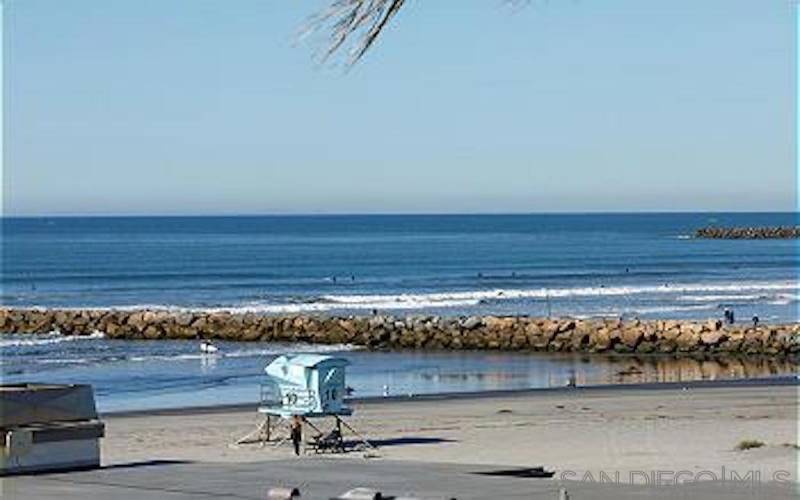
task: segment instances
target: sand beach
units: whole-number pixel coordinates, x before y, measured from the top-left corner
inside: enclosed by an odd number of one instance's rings
[[[370,459],[359,453],[293,456],[290,446],[233,445],[235,440],[252,430],[259,420],[254,407],[227,407],[127,413],[104,415],[108,433],[102,443],[104,470],[84,473],[4,479],[4,491],[18,491],[22,484],[44,495],[52,481],[74,481],[84,498],[114,490],[120,498],[172,498],[173,491],[154,486],[144,494],[139,480],[113,478],[139,473],[144,481],[213,469],[219,478],[203,496],[197,488],[178,498],[200,498],[221,488],[237,474],[245,474],[253,484],[239,485],[246,490],[263,487],[265,481],[302,484],[313,490],[327,473],[340,480],[376,488],[397,483],[399,476],[416,470],[418,488],[434,488],[436,474],[453,478],[452,491],[475,488],[472,495],[462,493],[458,498],[483,498],[480,488],[502,483],[522,495],[527,491],[540,491],[532,498],[552,498],[559,485],[568,485],[572,491],[594,493],[580,498],[663,498],[687,494],[685,488],[704,488],[702,498],[736,498],[747,493],[749,498],[790,498],[797,479],[797,385],[741,384],[695,384],[684,387],[671,385],[519,392],[410,400],[373,400],[354,403],[355,415],[347,420],[380,448]],[[472,469],[486,471],[512,470],[540,465],[557,472],[552,479],[482,479],[470,474],[471,487],[457,479]],[[763,446],[746,450],[735,449],[742,440],[761,441]],[[683,483],[679,488],[653,488],[654,473],[662,484]],[[255,471],[262,471],[263,477],[251,478]]]
[[[33,500],[49,498],[126,499],[263,498],[266,488],[277,485],[299,486],[305,498],[328,498],[358,485],[396,494],[403,492],[438,498],[556,498],[563,487],[576,499],[651,498],[769,499],[795,498],[797,481],[797,385],[785,379],[780,383],[667,384],[606,388],[523,391],[398,400],[356,401],[350,423],[378,447],[378,453],[304,454],[295,458],[289,446],[234,445],[235,440],[251,431],[259,421],[254,407],[245,406],[105,414],[106,436],[102,442],[103,468],[95,471],[6,478],[0,483],[6,498]],[[556,472],[549,480],[513,476],[514,472],[541,465]],[[744,450],[736,449],[743,440],[759,441],[760,447]]]
[[[790,471],[792,480],[796,478],[797,386],[715,387],[574,390],[521,392],[502,395],[393,401],[379,400],[355,403],[355,415],[347,420],[379,447],[380,459],[458,463],[483,463],[510,466],[544,465],[558,471],[590,472],[596,476],[602,471],[623,473],[658,470],[718,471],[723,467],[743,473],[755,469],[767,478],[780,471]],[[106,415],[107,436],[103,443],[104,462],[113,464],[152,459],[231,462],[292,459],[290,446],[231,445],[258,424],[256,408],[216,409]],[[762,440],[764,447],[736,452],[736,444],[745,439]],[[341,455],[341,459],[362,460],[360,453]]]

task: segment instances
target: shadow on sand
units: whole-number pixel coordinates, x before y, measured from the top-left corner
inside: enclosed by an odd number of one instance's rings
[[[142,467],[151,467],[173,465],[191,464],[194,461],[182,460],[149,460],[143,461],[107,465],[100,468],[105,470],[137,468]]]
[[[401,438],[381,439],[369,439],[369,443],[378,448],[385,447],[411,445],[437,444],[439,443],[456,442],[456,440],[442,438],[428,437],[399,437]]]

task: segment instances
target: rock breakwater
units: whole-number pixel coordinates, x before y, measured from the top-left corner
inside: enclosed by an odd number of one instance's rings
[[[475,350],[479,349],[521,351],[623,353],[724,353],[781,356],[796,356],[800,350],[800,324],[768,325],[724,325],[718,320],[705,321],[587,319],[478,316],[469,317],[397,316],[340,317],[320,316],[268,316],[219,312],[181,312],[150,310],[126,311],[107,310],[0,309],[0,333],[46,333],[54,331],[72,335],[86,335],[101,331],[110,339],[215,339],[233,341],[279,341],[336,344],[344,343],[376,348]]]
[[[707,227],[696,230],[695,235],[696,238],[714,239],[793,239],[800,238],[800,227],[796,226],[786,226],[782,227]]]

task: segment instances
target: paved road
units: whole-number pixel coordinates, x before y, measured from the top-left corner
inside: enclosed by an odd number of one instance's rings
[[[294,486],[300,488],[303,499],[328,499],[358,486],[375,488],[387,495],[414,494],[427,497],[456,498],[460,500],[511,499],[557,500],[560,482],[554,480],[486,475],[499,469],[495,466],[473,466],[343,458],[304,457],[298,460],[280,461],[274,460],[255,463],[223,464],[180,462],[161,462],[126,464],[92,471],[0,478],[0,492],[3,499],[16,500],[185,500],[193,499],[248,500],[265,500],[267,488],[274,486]],[[567,482],[563,483],[573,500],[621,500],[641,498],[663,500],[715,499],[724,500],[788,500],[797,498],[797,485],[771,483],[754,486],[731,483],[708,482],[689,484],[678,487],[655,487]]]

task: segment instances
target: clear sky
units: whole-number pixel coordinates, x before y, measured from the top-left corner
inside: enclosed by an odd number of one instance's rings
[[[644,210],[794,210],[797,184],[795,162],[795,8],[792,0],[532,0],[526,8],[511,11],[498,0],[410,0],[371,52],[351,72],[317,64],[310,58],[321,40],[294,41],[307,16],[327,3],[322,0],[4,0],[4,214],[206,214],[271,213],[632,211]]]

